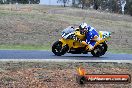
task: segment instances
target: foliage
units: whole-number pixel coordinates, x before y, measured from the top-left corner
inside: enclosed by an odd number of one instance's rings
[[[121,12],[122,10],[122,2],[125,2],[126,1],[126,6],[125,4],[126,7],[125,12],[128,14],[132,15],[132,0],[74,0],[73,1],[72,5],[73,4],[74,7],[75,5],[74,6],[75,2],[78,2],[78,7],[80,4],[82,9],[87,8],[93,7],[92,8],[97,10],[100,9],[100,10],[112,12],[117,13],[123,13]]]
[[[125,5],[126,11],[124,11],[132,16],[132,0],[126,0],[126,7]]]
[[[70,2],[68,1],[70,0],[58,0],[57,3],[63,3],[63,6],[66,7],[66,3]]]

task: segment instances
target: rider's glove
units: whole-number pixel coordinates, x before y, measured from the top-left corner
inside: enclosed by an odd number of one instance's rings
[[[81,42],[81,40],[76,36],[75,35],[73,39],[76,41]]]
[[[84,41],[80,42],[84,45],[89,45]]]

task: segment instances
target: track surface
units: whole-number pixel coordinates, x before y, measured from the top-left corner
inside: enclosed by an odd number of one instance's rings
[[[90,54],[66,54],[62,56],[55,56],[51,51],[47,51],[31,50],[0,50],[0,59],[44,59],[42,60],[47,59],[59,59],[64,60],[62,59],[73,60],[132,60],[132,54],[117,54],[107,53],[103,56],[99,57],[92,57],[92,55]]]

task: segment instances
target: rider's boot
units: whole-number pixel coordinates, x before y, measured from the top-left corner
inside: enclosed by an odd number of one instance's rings
[[[90,43],[89,45],[87,45],[85,49],[86,51],[90,51],[93,50],[94,46],[93,47]]]

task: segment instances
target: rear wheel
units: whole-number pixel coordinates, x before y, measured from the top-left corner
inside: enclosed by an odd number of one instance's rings
[[[57,41],[53,44],[52,48],[52,52],[56,55],[59,56],[63,55],[67,52],[68,48],[69,47],[64,46],[63,48],[62,46],[62,42],[61,41]]]
[[[95,49],[91,51],[91,54],[95,57],[99,57],[105,54],[107,50],[107,45],[104,41],[104,43],[102,43],[94,48]]]

